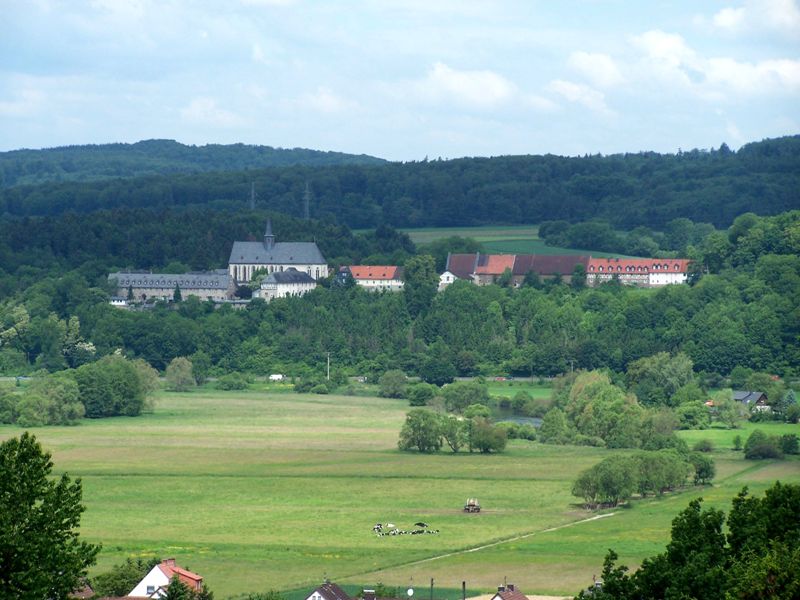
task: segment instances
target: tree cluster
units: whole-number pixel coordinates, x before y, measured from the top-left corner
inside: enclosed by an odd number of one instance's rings
[[[766,491],[763,497],[750,496],[746,488],[734,498],[727,520],[723,511],[703,507],[701,499],[693,500],[672,522],[671,539],[663,553],[646,559],[635,573],[629,575],[627,566],[617,564],[618,555],[610,549],[604,561],[601,588],[593,587],[578,594],[575,600],[637,600],[641,598],[692,598],[700,600],[776,598],[789,600],[800,595],[800,581],[797,576],[800,569],[800,521],[796,517],[800,512],[800,485],[782,485],[779,481]]]
[[[476,405],[471,413],[466,413],[463,418],[453,414],[442,414],[423,408],[415,408],[408,412],[399,436],[398,447],[402,450],[415,450],[426,453],[438,452],[445,443],[454,454],[465,448],[470,452],[476,451],[482,453],[500,452],[504,450],[508,439],[508,432],[503,426],[492,423],[488,417],[488,408]]]
[[[684,486],[690,474],[693,474],[693,484],[709,484],[715,474],[715,466],[711,459],[699,453],[681,453],[673,449],[655,451],[645,451],[632,455],[613,455],[581,473],[573,484],[572,494],[584,499],[587,507],[614,506],[629,499],[635,494],[644,497],[648,494],[661,495],[668,491],[672,491]]]

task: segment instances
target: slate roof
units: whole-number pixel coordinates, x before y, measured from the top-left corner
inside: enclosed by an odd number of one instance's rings
[[[147,272],[120,272],[112,273],[108,276],[109,280],[116,280],[119,287],[138,289],[143,288],[153,288],[174,290],[176,285],[182,290],[209,289],[216,289],[225,290],[229,288],[231,282],[230,275],[224,271],[216,271],[212,272],[199,272],[183,274],[163,274]]]
[[[260,265],[283,264],[327,264],[315,242],[276,242],[271,248],[267,248],[264,242],[235,241],[230,254],[229,264],[253,264]]]
[[[315,283],[314,278],[304,272],[298,271],[294,268],[290,268],[285,271],[272,273],[264,279],[264,283],[281,284],[304,283]]]
[[[764,392],[756,391],[733,391],[733,399],[736,401],[743,402],[747,404],[757,403],[761,401],[766,401],[766,395]]]

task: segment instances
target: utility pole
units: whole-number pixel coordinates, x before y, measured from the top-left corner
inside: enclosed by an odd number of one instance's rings
[[[434,578],[431,578],[430,583],[430,600],[433,600],[433,592],[434,582]]]
[[[303,197],[304,203],[304,218],[306,221],[310,220],[310,207],[311,193],[309,183],[307,179],[305,183],[305,188]]]
[[[330,381],[330,352],[327,352],[327,381]]]

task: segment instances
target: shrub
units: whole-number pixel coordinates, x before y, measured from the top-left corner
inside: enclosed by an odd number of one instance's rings
[[[330,393],[327,385],[323,383],[318,384],[313,386],[309,391],[311,393],[324,395]]]
[[[172,391],[179,392],[187,391],[196,385],[195,378],[192,371],[192,364],[186,357],[176,357],[168,364],[165,375],[167,382],[167,388]]]
[[[692,449],[696,452],[712,452],[714,449],[713,443],[707,439],[702,439],[695,443]]]
[[[74,371],[80,394],[80,400],[85,407],[86,417],[93,418],[122,415],[133,416],[140,414],[145,404],[145,389],[137,368],[132,362],[119,355],[109,355],[95,362],[84,365]]]
[[[780,437],[780,446],[783,453],[793,455],[800,453],[800,446],[797,434],[786,434]]]
[[[246,376],[237,372],[233,372],[219,377],[215,384],[215,388],[221,390],[240,390],[247,389],[249,382]]]
[[[407,379],[406,375],[400,370],[388,370],[379,379],[379,394],[381,397],[394,398],[402,398],[406,396]]]
[[[738,451],[742,450],[742,440],[741,436],[737,434],[733,439],[733,450]]]
[[[745,443],[744,448],[745,458],[750,459],[783,458],[779,439],[769,436],[759,429],[754,430]]]
[[[438,388],[432,384],[421,383],[408,387],[407,392],[410,406],[426,406],[434,396]]]

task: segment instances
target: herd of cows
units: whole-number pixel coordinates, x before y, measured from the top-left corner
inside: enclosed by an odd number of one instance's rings
[[[385,523],[387,524],[378,523],[373,526],[372,531],[379,537],[387,536],[408,535],[438,534],[439,530],[430,529],[428,524],[423,522],[418,522],[413,525],[417,529],[408,530],[398,529],[396,525],[392,523]]]

